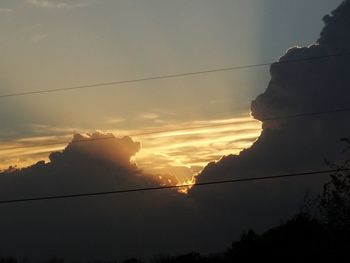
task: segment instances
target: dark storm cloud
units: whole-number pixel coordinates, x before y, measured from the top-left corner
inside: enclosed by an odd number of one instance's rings
[[[334,160],[338,159],[342,149],[340,139],[350,135],[349,113],[339,113],[317,116],[269,121],[263,121],[263,130],[261,135],[251,148],[243,151],[237,156],[233,155],[227,156],[218,162],[209,164],[197,177],[197,181],[201,182],[222,179],[286,173],[302,171],[327,169],[323,158]],[[324,59],[287,63],[274,63],[270,69],[271,79],[265,92],[257,97],[251,104],[252,115],[259,120],[271,117],[332,110],[349,107],[350,89],[350,55],[338,57],[332,57]],[[221,200],[221,206],[217,208],[232,210],[232,214],[226,218],[228,222],[233,218],[241,217],[242,214],[250,214],[250,218],[259,218],[259,220],[253,220],[252,224],[258,226],[263,222],[272,222],[278,218],[285,218],[291,211],[295,211],[303,195],[310,191],[318,192],[327,177],[322,176],[274,182],[268,181],[254,184],[250,190],[245,186],[231,188],[222,186],[215,191],[201,191],[195,188],[189,194],[200,203],[216,200]],[[350,1],[346,1],[330,15],[324,18],[325,26],[317,43],[308,47],[294,47],[289,49],[279,61],[295,60],[350,52]]]
[[[96,191],[104,189],[112,189],[118,187],[125,187],[139,185],[151,184],[152,180],[141,173],[134,164],[130,163],[130,158],[138,152],[140,148],[140,144],[132,141],[130,137],[115,138],[112,134],[93,133],[86,137],[76,134],[70,144],[61,152],[54,152],[49,155],[50,162],[46,163],[42,161],[30,167],[25,168],[2,174],[0,189],[4,186],[0,194],[3,198],[13,196],[18,196],[47,194],[66,193],[77,191]],[[21,186],[23,192],[16,192],[13,194],[7,190],[7,185],[11,185],[15,189]]]
[[[244,230],[251,227],[261,230],[295,213],[307,190],[319,190],[325,179],[310,178],[215,186],[192,189],[189,196],[166,190],[162,191],[90,198],[73,199],[6,205],[1,205],[0,230],[0,252],[5,255],[46,257],[52,255],[67,256],[73,258],[111,258],[197,250],[202,252],[217,251],[225,247]],[[1,199],[89,191],[94,191],[143,186],[159,185],[159,181],[142,173],[129,159],[139,150],[140,145],[127,137],[121,139],[97,140],[86,143],[73,142],[61,153],[52,153],[48,164],[40,162],[33,166],[19,171],[9,171],[0,178]],[[294,172],[325,168],[323,157],[336,159],[341,151],[339,139],[350,135],[350,122],[347,114],[330,114],[317,117],[264,122],[262,134],[252,147],[236,155],[226,156],[216,163],[209,164],[197,178],[199,182],[260,175]],[[259,120],[268,117],[348,107],[350,76],[349,57],[333,58],[328,59],[271,65],[271,80],[265,92],[252,102],[252,115]],[[330,16],[324,18],[326,24],[317,43],[311,47],[291,48],[280,60],[297,59],[349,51],[350,43],[350,1],[346,1]],[[90,138],[102,138],[112,135],[94,134]],[[76,135],[75,140],[85,139]]]
[[[251,104],[252,116],[259,120],[271,117],[338,109],[348,107],[350,94],[350,55],[345,55],[340,57],[332,57],[324,59],[287,63],[275,63],[270,67],[271,79],[265,92],[257,97]],[[263,121],[263,132],[255,144],[249,149],[244,151],[238,156],[228,156],[218,163],[209,165],[200,178],[204,178],[209,170],[216,168],[227,170],[231,173],[235,171],[235,166],[254,166],[259,169],[275,167],[286,168],[300,166],[304,167],[305,163],[313,163],[321,165],[323,156],[334,155],[339,146],[337,143],[341,137],[346,137],[350,132],[349,115],[340,113],[320,116],[270,121]],[[321,37],[316,44],[308,47],[294,47],[289,49],[280,61],[304,59],[310,57],[325,56],[335,54],[350,53],[350,1],[346,1],[330,15],[325,16],[324,20],[326,24],[321,33]]]
[[[180,211],[190,211],[188,202],[184,202],[185,196],[174,190],[168,190],[164,193],[154,192],[143,194],[126,195],[115,197],[111,196],[75,199],[68,199],[51,202],[21,203],[14,205],[5,205],[1,207],[2,212],[0,232],[1,255],[27,256],[37,258],[44,258],[58,255],[73,258],[81,258],[88,259],[128,257],[136,254],[145,255],[149,249],[153,246],[152,254],[166,249],[161,244],[178,229],[173,227],[177,221],[176,227],[186,228],[186,215],[182,215],[183,222],[179,219]],[[158,186],[169,183],[168,179],[172,179],[171,184],[177,184],[176,179],[162,174],[161,181],[157,175],[145,174],[134,165],[129,159],[140,150],[140,144],[134,141],[129,137],[117,138],[112,135],[96,132],[86,136],[76,134],[70,144],[61,152],[50,153],[50,162],[39,162],[32,166],[17,170],[9,170],[0,174],[0,200],[53,195],[60,195],[145,187]]]

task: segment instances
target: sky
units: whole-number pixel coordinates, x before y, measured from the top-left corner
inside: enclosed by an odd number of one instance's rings
[[[0,34],[0,72],[1,94],[44,89],[51,89],[104,82],[180,73],[274,61],[279,58],[286,48],[295,45],[309,45],[315,40],[322,26],[321,17],[334,8],[341,1],[280,1],[274,0],[224,1],[132,1],[88,0],[84,1],[2,0],[0,4]],[[188,168],[187,172],[176,175],[187,178],[195,173],[208,162],[220,159],[223,155],[238,152],[256,140],[261,130],[260,123],[249,120],[250,101],[266,87],[269,79],[268,67],[136,83],[49,94],[44,94],[2,99],[0,106],[0,138],[3,145],[21,145],[18,141],[35,142],[58,139],[68,142],[74,133],[91,132],[97,130],[123,135],[162,130],[177,127],[192,127],[200,123],[204,125],[219,122],[229,122],[236,118],[248,118],[243,126],[246,130],[245,141],[239,141],[234,134],[222,133],[224,127],[203,131],[213,137],[201,140],[202,130],[195,139],[185,135],[162,136],[161,142],[155,142],[153,138],[136,138],[143,143],[143,150],[135,157],[141,166],[149,170],[147,163],[166,158],[175,167],[180,166]],[[4,169],[11,165],[26,166],[38,160],[47,159],[50,151],[60,149],[56,146],[19,150],[2,153],[0,168]],[[190,158],[201,151],[203,158]]]
[[[25,0],[21,1],[0,1],[0,72],[0,139],[0,200],[160,186],[283,174],[328,169],[325,159],[336,162],[342,159],[343,144],[340,139],[349,136],[350,128],[347,112],[341,112],[293,118],[266,120],[272,116],[288,116],[314,112],[348,108],[350,69],[347,57],[331,55],[347,53],[350,45],[350,0],[346,1],[334,11],[341,1],[218,1],[106,1]],[[11,256],[40,258],[60,255],[72,259],[118,259],[138,255],[147,257],[161,253],[216,252],[227,246],[247,228],[262,231],[294,215],[307,195],[320,193],[328,177],[320,176],[216,186],[173,189],[143,193],[3,205],[0,221],[0,248]],[[288,60],[302,60],[294,63],[275,63],[270,66],[110,86],[23,96],[1,97],[7,94],[198,71],[226,67]],[[309,61],[304,59],[325,55],[323,59]]]

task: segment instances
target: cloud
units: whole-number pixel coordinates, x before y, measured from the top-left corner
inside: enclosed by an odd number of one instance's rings
[[[39,7],[48,8],[70,9],[86,7],[87,6],[90,4],[90,1],[71,0],[72,1],[58,0],[27,0],[28,3]]]
[[[340,158],[342,147],[340,139],[349,136],[350,132],[349,117],[347,113],[327,114],[321,116],[263,121],[270,117],[331,110],[348,107],[350,94],[350,77],[349,56],[331,57],[317,60],[286,63],[274,63],[270,69],[271,79],[265,92],[257,97],[251,104],[252,117],[262,121],[263,130],[257,141],[248,149],[244,150],[238,155],[227,155],[219,161],[208,164],[197,177],[197,182],[279,174],[303,171],[328,169],[323,158],[334,160]],[[262,222],[272,222],[278,218],[284,218],[297,210],[297,204],[308,191],[316,193],[322,190],[322,184],[329,179],[325,176],[316,176],[303,179],[295,179],[284,182],[267,181],[254,184],[250,190],[243,186],[238,188],[221,187],[211,191],[202,191],[196,188],[190,190],[190,196],[200,203],[211,202],[218,202],[222,204],[216,209],[235,209],[235,214],[250,213],[251,218],[258,218]],[[317,43],[307,47],[292,47],[281,57],[279,61],[295,60],[349,52],[350,42],[350,1],[346,1],[330,15],[324,17],[325,26]],[[241,209],[248,204],[254,207],[252,200],[256,200],[255,209]],[[227,200],[237,200],[241,202],[234,205]]]
[[[154,120],[159,118],[159,115],[154,113],[148,112],[144,113],[143,113],[139,115],[140,120],[141,119],[148,120]]]
[[[194,175],[209,162],[215,160],[219,160],[223,155],[231,153],[238,153],[243,149],[249,147],[257,139],[261,132],[261,123],[253,119],[247,114],[247,115],[234,118],[224,119],[198,120],[183,122],[172,122],[171,124],[165,123],[156,127],[146,127],[136,130],[110,130],[111,133],[128,136],[129,135],[142,142],[142,150],[136,154],[134,158],[140,169],[153,173],[160,174],[169,173],[183,181],[191,180]],[[32,126],[32,133],[39,137],[31,137],[2,142],[2,147],[0,147],[0,169],[16,164],[21,167],[27,166],[35,161],[44,160],[48,161],[48,154],[52,151],[62,148],[70,141],[71,134],[77,131],[85,130],[81,128],[47,126],[42,124],[36,124]],[[167,165],[158,165],[163,162]],[[57,142],[63,142],[60,144],[54,144]],[[115,125],[108,125],[115,128]],[[186,174],[182,170],[187,170]],[[190,167],[196,167],[194,170]],[[118,117],[115,121],[119,121]]]
[[[126,121],[125,120],[125,119],[121,117],[113,117],[115,118],[110,118],[106,120],[106,123],[109,124],[118,124]]]
[[[32,36],[31,36],[29,40],[30,42],[34,44],[39,42],[49,37],[48,36],[47,34],[37,34]]]
[[[0,8],[0,13],[10,13],[14,12],[14,10],[9,8]]]
[[[111,134],[106,134],[98,132],[89,134],[75,134],[73,140],[63,151],[53,152],[50,154],[48,163],[41,161],[31,167],[19,169],[16,173],[20,177],[7,176],[8,180],[19,181],[28,174],[30,174],[31,179],[26,181],[29,183],[27,189],[37,196],[40,192],[36,186],[36,182],[40,184],[44,184],[49,181],[52,188],[46,186],[43,190],[42,194],[80,191],[89,190],[93,190],[96,186],[100,185],[100,189],[134,186],[150,182],[149,178],[145,179],[135,165],[130,162],[130,158],[138,152],[140,148],[140,144],[128,137],[116,138]],[[67,190],[57,187],[63,180],[67,186]],[[113,174],[107,170],[113,168]],[[88,184],[83,182],[87,180],[91,180]],[[2,191],[4,197],[6,191]],[[53,183],[57,180],[57,184]]]
[[[5,252],[19,257],[26,256],[37,259],[59,255],[75,258],[84,259],[114,257],[128,257],[139,253],[143,254],[155,244],[154,235],[170,234],[173,229],[171,225],[176,222],[167,214],[173,209],[177,214],[181,207],[186,207],[184,196],[175,190],[171,190],[164,193],[156,192],[145,195],[113,196],[97,198],[85,198],[74,200],[62,200],[58,203],[41,202],[16,206],[2,206],[4,216],[0,220],[3,224],[0,228],[2,232],[0,243]],[[63,151],[51,153],[47,163],[41,161],[29,167],[20,169],[10,169],[0,174],[0,199],[22,198],[34,196],[57,195],[134,188],[139,188],[164,185],[177,183],[176,179],[161,175],[151,175],[145,174],[129,159],[140,150],[140,144],[127,137],[117,138],[110,134],[97,132],[89,134],[76,134],[71,142]],[[138,239],[143,235],[149,238],[152,245],[146,245]],[[95,240],[99,240],[100,245],[96,243],[92,249],[86,250]],[[163,229],[158,226],[169,224],[168,229]],[[167,213],[162,215],[159,211]]]
[[[144,169],[149,172],[156,173],[170,173],[177,177],[181,181],[188,181],[204,167],[209,161],[218,160],[224,155],[228,153],[227,151],[237,153],[243,149],[249,147],[257,138],[260,134],[261,130],[261,123],[249,117],[240,117],[236,118],[211,120],[201,120],[186,122],[180,122],[169,125],[165,124],[157,129],[155,129],[161,131],[155,134],[148,130],[144,130],[145,135],[135,137],[142,141],[143,149],[135,157],[136,162]],[[241,140],[245,140],[245,144],[243,145]]]
[[[226,244],[225,240],[213,247],[212,240],[203,239],[209,229],[218,229],[205,219],[201,219],[202,215],[198,210],[199,206],[185,195],[173,189],[168,190],[126,195],[63,200],[50,202],[25,203],[2,207],[4,216],[0,219],[0,244],[3,250],[10,255],[40,259],[58,255],[72,259],[107,258],[124,258],[136,255],[149,256],[159,253],[177,253],[189,251],[195,242],[197,248],[204,251],[209,248],[218,249]],[[148,187],[164,185],[176,185],[180,181],[171,173],[188,173],[183,167],[170,164],[165,157],[162,163],[157,159],[153,160],[153,166],[168,166],[168,174],[155,173],[151,174],[143,172],[131,159],[140,151],[140,144],[127,137],[118,138],[109,133],[95,132],[86,134],[75,134],[72,141],[61,151],[51,153],[48,162],[41,161],[26,168],[16,169],[12,168],[0,174],[0,200],[38,196],[56,195]],[[194,171],[198,171],[199,167],[188,167]],[[94,249],[86,249],[93,243]],[[21,143],[26,143],[29,139],[24,139]],[[37,140],[52,139],[43,137]],[[99,240],[98,245],[92,240]],[[198,236],[198,231],[204,233]]]

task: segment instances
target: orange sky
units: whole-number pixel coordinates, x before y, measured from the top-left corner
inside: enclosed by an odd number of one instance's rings
[[[198,172],[209,162],[219,160],[223,155],[239,153],[242,149],[247,148],[255,141],[260,134],[261,130],[261,123],[253,119],[248,115],[235,118],[211,120],[202,120],[172,124],[146,128],[139,130],[110,130],[104,132],[111,132],[116,136],[130,136],[136,141],[141,142],[141,149],[134,157],[133,161],[137,163],[138,167],[148,172],[159,174],[169,174],[177,176],[180,181],[185,181],[189,179]],[[32,164],[40,160],[44,160],[48,161],[48,156],[50,152],[60,150],[69,142],[72,135],[68,130],[65,135],[53,136],[30,137],[3,142],[0,151],[0,169],[4,169],[12,165],[16,165],[22,167]],[[46,145],[53,143],[55,145]]]

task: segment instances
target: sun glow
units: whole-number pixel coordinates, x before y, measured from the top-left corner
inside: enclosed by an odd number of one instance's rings
[[[194,186],[195,182],[196,182],[195,177],[192,177],[192,178],[183,182],[177,184],[177,186],[181,186],[178,188],[178,192],[183,194],[187,194],[190,189]]]
[[[251,146],[261,133],[261,123],[249,116],[244,117],[225,119],[193,121],[155,127],[146,128],[139,130],[131,130],[107,131],[114,134],[118,137],[123,136],[131,136],[133,140],[141,142],[141,149],[131,160],[141,169],[148,174],[157,175],[153,177],[160,181],[162,185],[186,185],[183,187],[179,188],[179,192],[186,194],[195,182],[195,176],[210,162],[217,161],[225,155],[233,154],[237,154],[243,149]],[[0,151],[0,169],[6,169],[10,166],[24,167],[32,164],[40,160],[48,161],[48,157],[50,152],[62,150],[70,140],[71,135],[66,134],[62,135],[28,138],[23,138],[13,141],[3,142]]]

